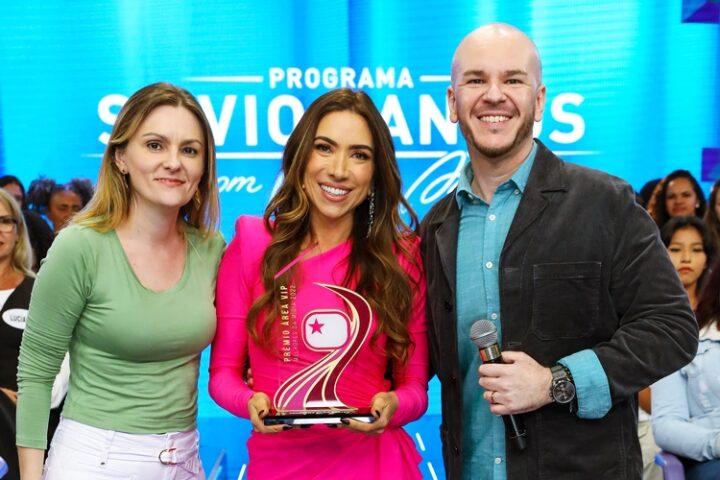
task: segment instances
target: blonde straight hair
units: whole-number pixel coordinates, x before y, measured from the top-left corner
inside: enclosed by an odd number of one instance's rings
[[[149,85],[139,90],[132,95],[121,109],[111,133],[101,164],[95,193],[87,206],[73,218],[72,223],[87,226],[104,233],[117,227],[128,218],[131,201],[131,186],[128,178],[119,169],[115,162],[116,152],[122,151],[151,112],[160,106],[175,106],[185,108],[196,117],[204,134],[205,156],[205,169],[194,198],[180,209],[180,217],[188,224],[198,229],[205,238],[216,231],[219,217],[219,204],[217,182],[215,145],[211,129],[202,109],[194,96],[184,89],[170,84],[162,82]]]
[[[30,277],[35,277],[35,273],[32,271],[33,259],[33,252],[30,243],[26,225],[21,209],[13,197],[5,190],[0,187],[0,200],[10,212],[16,223],[17,233],[17,238],[12,252],[11,265],[14,270]]]

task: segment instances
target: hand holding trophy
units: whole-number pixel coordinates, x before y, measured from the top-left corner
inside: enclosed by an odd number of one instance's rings
[[[374,395],[371,406],[371,411],[374,416],[374,421],[369,423],[360,421],[350,418],[344,418],[340,421],[348,428],[360,432],[372,435],[378,435],[383,433],[398,407],[398,402],[397,395],[393,392],[382,392]]]
[[[262,392],[256,392],[251,398],[248,404],[248,410],[250,418],[254,431],[260,433],[277,433],[283,430],[284,426],[280,424],[270,425],[266,425],[263,420],[271,410],[272,404],[268,396]]]

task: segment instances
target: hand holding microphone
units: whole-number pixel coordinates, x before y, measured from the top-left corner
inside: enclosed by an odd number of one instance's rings
[[[491,402],[491,411],[502,416],[508,435],[518,449],[522,450],[526,448],[527,434],[520,413],[534,410],[551,402],[548,391],[552,376],[549,369],[539,364],[524,352],[505,352],[504,359],[497,341],[498,335],[495,326],[487,320],[479,320],[472,325],[470,332],[471,339],[478,348],[482,364],[480,368],[480,385],[487,390],[486,399]]]

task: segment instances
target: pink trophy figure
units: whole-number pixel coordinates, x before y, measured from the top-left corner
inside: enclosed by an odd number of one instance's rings
[[[302,328],[303,342],[309,349],[319,352],[330,352],[317,363],[312,364],[286,380],[276,392],[273,401],[277,410],[290,412],[329,408],[351,413],[355,410],[341,401],[338,397],[336,386],[346,366],[352,361],[367,338],[371,327],[372,310],[364,298],[351,290],[331,285],[319,284],[323,287],[335,293],[344,300],[351,312],[350,316],[340,310],[324,310],[312,311],[305,317]]]

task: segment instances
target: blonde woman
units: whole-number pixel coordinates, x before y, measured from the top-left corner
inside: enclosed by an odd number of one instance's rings
[[[17,396],[17,385],[16,378],[18,354],[34,280],[34,274],[31,270],[33,259],[23,215],[17,203],[7,191],[0,189],[0,409],[8,418],[13,418]],[[8,480],[17,479],[19,474],[14,443],[10,438],[1,438],[0,443],[0,456],[7,461],[9,467]]]
[[[198,364],[200,352],[210,343],[215,331],[214,291],[216,271],[225,243],[216,231],[218,212],[214,144],[210,127],[196,99],[189,92],[164,82],[145,87],[131,96],[119,114],[102,161],[97,189],[90,203],[55,240],[36,282],[20,354],[17,439],[23,480],[41,479],[49,384],[68,348],[71,359],[70,385],[62,419],[50,449],[44,478],[49,480],[130,478],[147,479],[204,479],[198,455],[198,437],[196,429]]]

